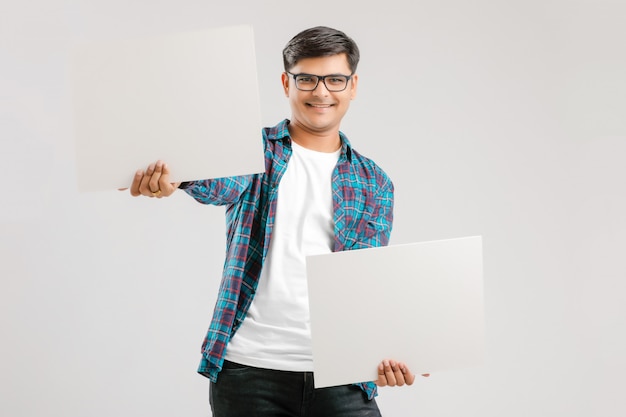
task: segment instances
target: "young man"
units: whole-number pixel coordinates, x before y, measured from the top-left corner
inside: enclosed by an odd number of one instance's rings
[[[375,400],[376,386],[413,384],[415,377],[403,363],[387,360],[379,364],[378,381],[313,390],[313,368],[305,261],[306,255],[387,245],[391,231],[393,212],[393,185],[385,173],[372,161],[356,152],[340,130],[340,123],[357,91],[358,77],[355,73],[359,59],[357,44],[342,32],[326,27],[315,27],[297,34],[283,50],[284,68],[282,86],[291,106],[291,118],[263,131],[266,171],[262,174],[170,184],[168,167],[160,161],[136,173],[131,188],[132,196],[165,197],[180,188],[203,204],[225,205],[228,233],[226,262],[213,318],[202,348],[202,360],[198,371],[211,379],[210,399],[213,416],[380,416]]]

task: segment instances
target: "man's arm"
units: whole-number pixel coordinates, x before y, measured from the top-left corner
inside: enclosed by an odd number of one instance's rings
[[[171,196],[178,188],[184,188],[185,192],[201,203],[206,204],[222,205],[229,204],[236,202],[250,185],[254,179],[254,175],[248,175],[206,180],[195,181],[184,183],[170,181],[170,169],[162,160],[149,165],[145,171],[139,169],[135,174],[130,189],[131,195],[136,197],[141,195],[152,198],[159,198]]]
[[[394,195],[394,186],[390,179],[384,174],[378,177],[374,195],[371,199],[366,210],[369,214],[363,227],[361,227],[353,245],[348,246],[350,250],[357,249],[370,248],[383,246],[387,246],[389,242],[393,223]]]
[[[378,192],[376,196],[376,203],[375,210],[368,224],[366,235],[365,247],[387,246],[389,242],[393,221],[394,191],[393,182],[384,174],[384,183],[380,184]],[[406,365],[405,363],[390,359],[384,359],[378,366],[378,379],[374,382],[378,387],[391,386],[413,385],[416,377]],[[422,374],[423,377],[429,377],[431,374]]]

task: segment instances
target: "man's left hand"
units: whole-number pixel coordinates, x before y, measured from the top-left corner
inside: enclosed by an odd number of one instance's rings
[[[384,360],[378,367],[378,378],[375,382],[377,386],[381,387],[388,386],[392,387],[395,386],[412,385],[415,380],[415,376],[404,363],[393,360]],[[427,377],[431,374],[422,374],[423,377]]]

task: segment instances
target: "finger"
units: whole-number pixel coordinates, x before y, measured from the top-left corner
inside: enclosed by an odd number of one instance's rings
[[[375,382],[376,386],[383,387],[387,385],[387,383],[385,375],[383,363],[381,362],[378,367],[378,378]]]
[[[395,376],[394,372],[391,366],[391,364],[389,360],[385,360],[383,361],[384,367],[384,374],[386,378],[387,382],[387,385],[392,387],[396,385],[397,382]]]
[[[161,161],[157,161],[156,165],[155,163],[154,171],[150,179],[149,184],[150,191],[153,193],[157,193],[160,189],[161,191],[159,181],[162,175],[163,162]],[[162,193],[159,193],[159,197],[160,195]]]
[[[130,187],[130,194],[135,197],[141,195],[141,193],[139,190],[144,174],[143,170],[138,170],[135,174],[132,183]]]
[[[396,385],[399,386],[403,386],[405,383],[405,375],[402,371],[402,369],[406,369],[405,365],[399,366],[402,365],[393,361],[394,360],[390,361],[390,365],[396,381]]]
[[[159,188],[162,192],[162,197],[168,196],[174,193],[177,189],[180,183],[170,183],[170,172],[169,168],[167,164],[163,164],[161,176],[159,180]]]
[[[411,385],[415,382],[416,377],[404,363],[399,363],[398,366],[399,370],[402,374],[404,380],[407,385]]]
[[[143,175],[139,188],[139,193],[145,196],[152,197],[152,190],[149,184],[155,168],[155,164],[150,164]]]

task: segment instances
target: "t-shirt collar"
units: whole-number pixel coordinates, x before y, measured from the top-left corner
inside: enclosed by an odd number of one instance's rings
[[[288,128],[290,121],[289,119],[285,119],[275,126],[270,128],[267,134],[267,140],[278,140],[289,139],[291,142],[291,139]],[[345,155],[350,162],[352,152],[351,145],[347,137],[340,131],[339,133],[342,145],[341,148],[342,148],[341,155]]]

